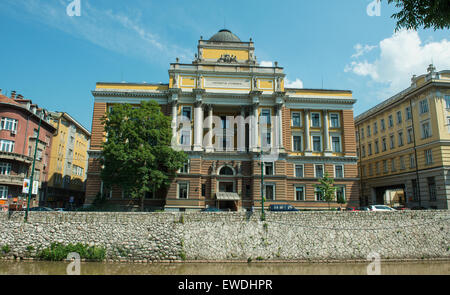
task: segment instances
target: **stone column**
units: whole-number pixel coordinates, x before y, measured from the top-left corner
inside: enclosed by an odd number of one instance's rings
[[[208,131],[206,137],[206,146],[205,151],[208,152],[213,152],[214,150],[214,148],[212,144],[213,134],[213,109],[212,105],[208,105],[207,107],[208,111],[208,116],[207,125]]]
[[[309,118],[310,116],[309,112],[311,112],[307,109],[304,110],[305,114],[305,118],[304,122],[305,132],[304,136],[305,148],[305,152],[307,153],[311,153],[310,142],[310,134],[309,130],[310,122]]]
[[[253,107],[251,133],[250,131],[252,140],[251,142],[252,144],[252,151],[256,152],[260,149],[258,149],[259,145],[259,139],[258,120],[258,104],[254,104]]]
[[[172,142],[173,144],[177,143],[177,103],[178,102],[174,101],[172,103],[172,120],[171,124],[172,130]]]
[[[240,118],[237,123],[238,123],[238,127],[237,146],[237,151],[241,152],[245,152],[246,151],[245,140],[246,142],[245,134],[246,128],[245,119],[245,109],[241,107],[241,111]]]
[[[202,145],[203,129],[203,112],[202,105],[201,101],[197,101],[195,104],[194,113],[194,145],[193,150],[196,151],[202,151],[203,149]]]
[[[324,139],[325,155],[331,155],[331,152],[329,140],[328,123],[328,110],[323,110],[324,116],[323,125],[324,123]]]
[[[283,105],[282,104],[278,104],[277,107],[277,122],[278,126],[277,131],[278,135],[277,136],[277,150],[279,151],[284,150],[283,139],[283,130],[282,121],[283,123],[282,116],[282,109]]]

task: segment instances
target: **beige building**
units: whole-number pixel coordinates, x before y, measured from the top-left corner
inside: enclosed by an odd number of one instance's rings
[[[383,204],[405,206],[412,208],[419,207],[445,209],[449,209],[450,180],[450,71],[446,70],[438,72],[430,64],[427,74],[412,77],[410,87],[374,107],[355,118],[356,132],[362,195],[361,204]]]

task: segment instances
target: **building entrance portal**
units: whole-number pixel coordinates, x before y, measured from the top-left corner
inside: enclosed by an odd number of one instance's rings
[[[234,192],[234,183],[232,182],[219,182],[219,192]]]
[[[402,207],[406,206],[406,198],[405,189],[404,185],[395,185],[397,186],[381,187],[376,188],[376,204],[383,204],[392,207]]]

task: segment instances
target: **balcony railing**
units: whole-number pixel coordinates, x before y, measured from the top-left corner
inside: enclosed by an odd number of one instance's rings
[[[25,174],[19,175],[1,175],[0,173],[0,184],[5,185],[13,185],[22,186],[24,178],[26,177]]]
[[[0,151],[0,159],[4,159],[9,160],[22,162],[27,164],[31,164],[33,160],[33,158],[23,155],[15,153],[6,152]]]

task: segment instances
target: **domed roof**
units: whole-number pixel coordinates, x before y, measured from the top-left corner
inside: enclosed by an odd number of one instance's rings
[[[210,38],[209,41],[224,42],[241,42],[241,40],[234,34],[230,31],[226,29],[223,29],[221,30]]]

